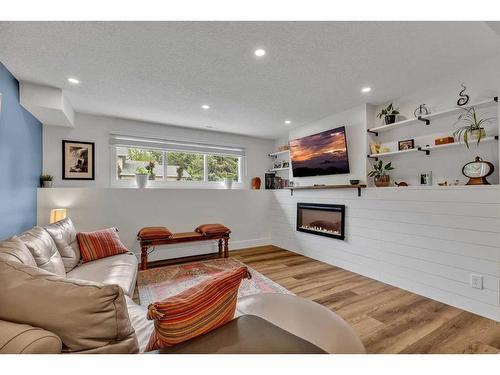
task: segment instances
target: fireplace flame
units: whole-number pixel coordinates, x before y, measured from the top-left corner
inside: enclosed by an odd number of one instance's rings
[[[300,228],[303,229],[308,230],[325,233],[337,235],[340,235],[340,231],[327,229],[322,227],[316,226],[301,225]]]

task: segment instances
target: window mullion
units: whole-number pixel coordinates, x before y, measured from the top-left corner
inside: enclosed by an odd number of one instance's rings
[[[204,182],[208,182],[208,158],[207,154],[205,154],[203,155],[204,171]]]
[[[163,151],[163,176],[164,174],[163,179],[165,181],[167,181],[168,173],[167,153],[166,151],[165,151]]]

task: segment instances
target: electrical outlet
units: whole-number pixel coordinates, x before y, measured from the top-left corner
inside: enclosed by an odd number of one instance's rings
[[[471,274],[470,277],[470,286],[473,288],[479,289],[483,289],[483,276],[478,274]]]

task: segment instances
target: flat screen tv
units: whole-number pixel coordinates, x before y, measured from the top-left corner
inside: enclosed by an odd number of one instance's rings
[[[349,165],[345,127],[339,127],[337,128],[290,141],[290,154],[292,165],[293,177],[304,177],[328,175],[341,174],[346,174],[350,172]]]

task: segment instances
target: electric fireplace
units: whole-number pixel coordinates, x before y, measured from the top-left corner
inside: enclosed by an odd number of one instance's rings
[[[345,205],[322,204],[308,203],[297,203],[297,223],[296,230],[299,231],[344,240]]]

